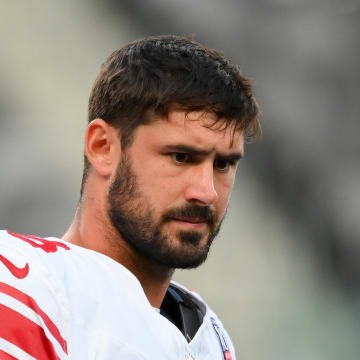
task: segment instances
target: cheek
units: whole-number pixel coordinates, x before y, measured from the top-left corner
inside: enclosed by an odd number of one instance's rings
[[[216,181],[215,186],[218,196],[218,200],[216,204],[217,210],[218,208],[219,213],[224,213],[227,206],[230,199],[230,198],[234,183],[234,177],[230,177],[228,178],[223,178],[220,180]]]
[[[139,182],[141,182],[141,187],[146,190],[147,193],[151,195],[157,200],[168,197],[177,197],[177,194],[181,193],[183,186],[186,182],[186,173],[183,168],[175,166],[169,163],[169,159],[164,156],[160,156],[155,159],[151,158],[147,163],[137,167],[137,171]]]
[[[139,189],[142,195],[151,206],[154,211],[158,212],[162,212],[177,203],[179,198],[181,195],[181,182],[179,177],[174,177],[170,176],[159,169],[153,169],[153,171],[146,171],[146,168],[139,172],[138,179]]]
[[[215,205],[218,213],[221,217],[224,214],[226,209],[229,202],[230,196],[229,194],[222,194],[224,195],[220,196],[219,197],[217,204]]]

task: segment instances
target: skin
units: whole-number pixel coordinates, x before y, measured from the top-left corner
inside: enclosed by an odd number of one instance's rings
[[[166,210],[190,204],[209,207],[217,214],[218,224],[223,217],[229,201],[235,178],[237,163],[243,154],[244,138],[242,133],[236,132],[232,138],[231,130],[216,130],[208,127],[214,119],[213,113],[195,112],[186,115],[183,111],[170,111],[166,119],[156,118],[149,124],[140,126],[136,129],[133,142],[125,151],[147,205],[151,206],[155,218],[159,219]],[[63,239],[77,245],[97,251],[114,259],[126,267],[138,278],[151,305],[159,308],[165,295],[174,269],[165,267],[137,253],[121,236],[109,221],[107,196],[109,188],[115,178],[117,167],[124,153],[121,148],[119,132],[101,119],[95,119],[88,126],[85,139],[85,152],[92,166],[85,186],[82,200],[71,225]],[[202,234],[200,244],[206,242],[209,232],[208,223],[195,218],[180,218],[166,222],[163,229],[174,247],[186,246],[176,236],[179,230],[197,231]]]

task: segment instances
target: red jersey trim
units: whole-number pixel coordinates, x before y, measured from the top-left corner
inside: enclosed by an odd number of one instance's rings
[[[18,360],[18,359],[9,354],[5,352],[0,349],[0,358],[3,360]]]
[[[67,344],[66,340],[62,337],[58,328],[57,327],[44,311],[43,312],[34,299],[26,294],[15,288],[7,284],[0,282],[0,292],[5,294],[14,298],[25,305],[30,308],[38,314],[42,319],[50,332],[60,345],[65,353],[67,354]]]
[[[6,324],[6,326],[0,326],[0,337],[10,342],[38,360],[60,360],[55,351],[53,345],[49,339],[47,338],[43,328],[31,320],[12,309],[4,305],[0,304],[0,324]]]

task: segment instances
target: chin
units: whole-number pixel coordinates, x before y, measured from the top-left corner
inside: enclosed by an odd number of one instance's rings
[[[175,244],[170,242],[167,247],[164,247],[162,253],[157,253],[156,256],[155,261],[164,266],[175,269],[186,269],[195,268],[201,265],[207,258],[210,248],[211,242],[208,237],[198,232],[181,232],[181,234],[177,234]]]

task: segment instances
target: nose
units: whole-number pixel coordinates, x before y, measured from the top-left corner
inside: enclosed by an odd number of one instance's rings
[[[214,183],[214,171],[212,163],[208,164],[206,163],[194,167],[192,172],[189,175],[188,184],[185,195],[187,201],[196,203],[200,205],[211,205],[217,200],[218,196]]]

